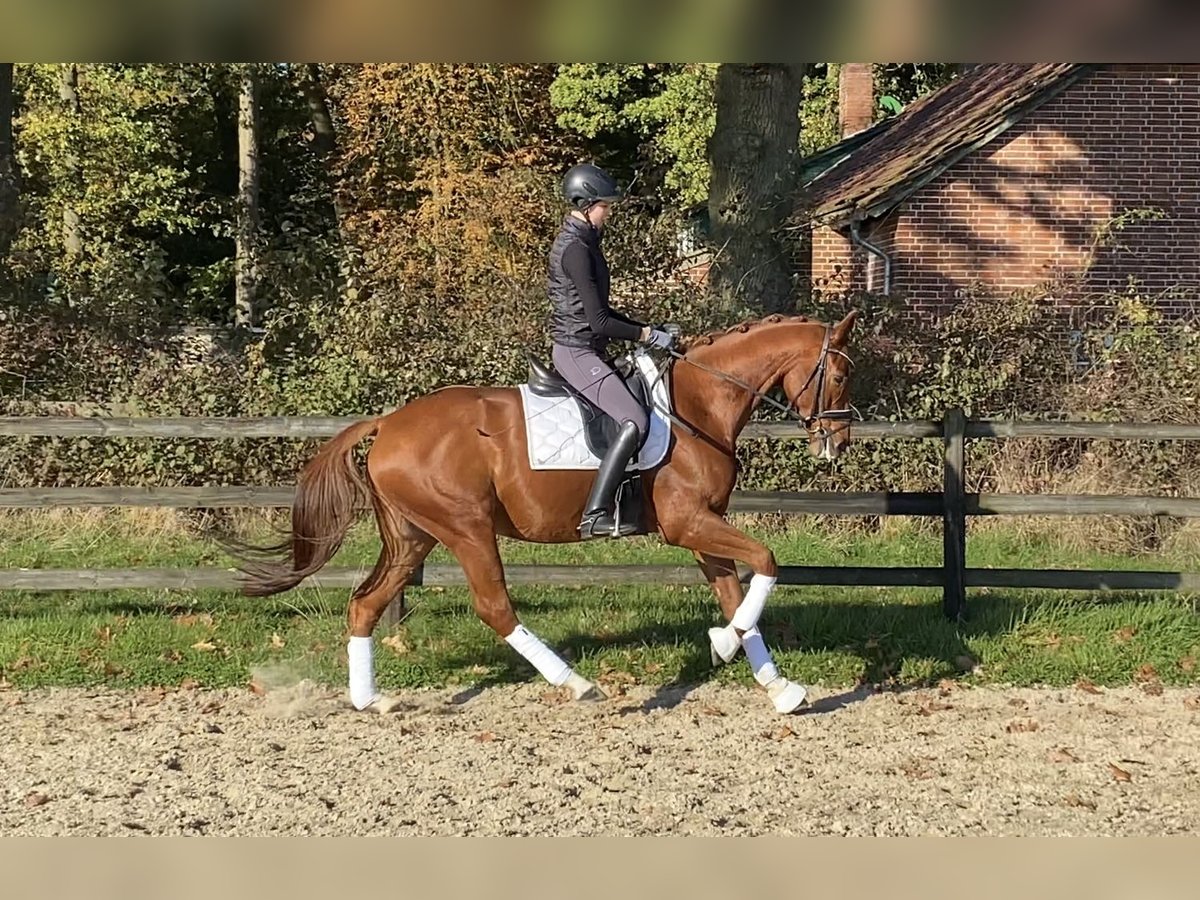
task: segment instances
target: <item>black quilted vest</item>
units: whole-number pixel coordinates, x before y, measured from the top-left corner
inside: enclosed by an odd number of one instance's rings
[[[580,242],[588,248],[592,261],[597,290],[602,302],[607,303],[610,289],[610,275],[608,266],[600,247],[599,232],[587,223],[568,214],[550,250],[548,290],[551,306],[551,332],[554,342],[564,346],[590,348],[602,353],[607,346],[608,339],[591,331],[582,302],[573,284],[562,268],[562,254],[571,243]]]

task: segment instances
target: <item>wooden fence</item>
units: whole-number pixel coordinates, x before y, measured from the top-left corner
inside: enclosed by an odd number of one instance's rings
[[[967,517],[1002,515],[1116,515],[1200,517],[1200,499],[1125,495],[1027,495],[965,492],[968,439],[1045,438],[1132,440],[1200,440],[1200,425],[968,421],[960,410],[951,410],[942,421],[864,422],[853,425],[856,440],[899,439],[941,439],[944,450],[944,480],[942,492],[735,492],[729,509],[740,512],[858,516],[879,515],[942,517],[944,538],[943,564],[939,567],[828,567],[781,565],[780,584],[942,587],[944,614],[955,620],[964,617],[967,587],[1007,587],[1100,590],[1200,590],[1200,573],[1139,571],[992,569],[966,567]],[[177,438],[327,438],[358,419],[329,417],[163,418],[0,417],[0,439],[18,436]],[[294,488],[289,486],[0,488],[0,508],[148,506],[183,508],[290,507]],[[154,589],[230,589],[236,586],[236,571],[214,567],[183,569],[0,569],[0,590],[56,591],[131,588]],[[615,566],[507,566],[507,577],[514,584],[703,584],[698,566]],[[305,581],[305,586],[350,587],[365,577],[366,569],[333,567]],[[426,565],[414,583],[428,585],[465,585],[462,571],[456,566]],[[804,436],[791,424],[752,423],[743,434],[746,439],[796,439]]]

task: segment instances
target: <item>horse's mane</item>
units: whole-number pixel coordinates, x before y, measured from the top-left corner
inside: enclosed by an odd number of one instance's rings
[[[733,334],[744,334],[756,327],[764,325],[772,325],[786,322],[803,323],[812,321],[809,317],[801,315],[787,316],[776,313],[760,319],[745,320],[727,328],[713,330],[686,341],[686,349],[690,349],[700,346],[707,346],[724,337]]]

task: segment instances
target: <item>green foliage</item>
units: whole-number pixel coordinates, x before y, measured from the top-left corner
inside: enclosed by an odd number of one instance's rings
[[[670,203],[696,205],[707,200],[708,169],[706,145],[715,125],[714,89],[716,64],[567,64],[559,66],[550,88],[550,98],[559,127],[593,141],[603,161],[615,171],[631,173],[641,170],[643,160],[660,173],[662,197]]]
[[[832,63],[814,63],[803,82],[803,95],[800,108],[801,127],[800,132],[800,151],[802,156],[807,156],[828,148],[839,141],[841,137],[838,110],[840,64]]]
[[[679,67],[677,71],[663,73],[659,80],[662,89],[653,96],[642,98],[626,106],[626,115],[641,126],[642,133],[650,137],[655,162],[666,167],[663,179],[668,196],[677,197],[679,203],[685,206],[699,205],[707,201],[709,172],[707,145],[715,127],[716,113],[714,90],[717,66],[712,64],[688,64]]]
[[[896,114],[916,99],[943,86],[956,76],[958,64],[946,63],[883,63],[875,65],[874,77],[875,95],[879,100],[876,111],[877,120]]]

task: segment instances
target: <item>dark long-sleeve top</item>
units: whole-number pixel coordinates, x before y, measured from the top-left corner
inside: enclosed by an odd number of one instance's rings
[[[581,301],[591,330],[597,334],[607,338],[634,341],[639,339],[644,325],[612,309],[608,303],[609,275],[607,265],[602,262],[603,270],[602,274],[596,271],[596,257],[583,242],[574,242],[564,250],[562,258],[563,269],[574,285]]]

